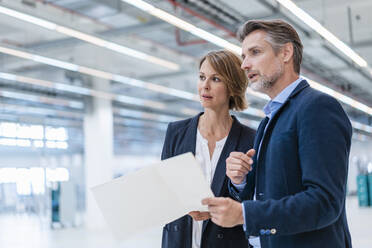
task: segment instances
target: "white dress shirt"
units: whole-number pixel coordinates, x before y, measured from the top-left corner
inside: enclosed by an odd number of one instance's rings
[[[212,184],[213,177],[216,169],[217,164],[227,138],[227,136],[224,138],[216,142],[215,148],[213,152],[212,158],[210,158],[209,150],[208,146],[208,142],[201,134],[198,129],[197,131],[195,157],[202,169],[204,175],[209,184]],[[192,248],[200,248],[201,244],[201,238],[203,221],[197,221],[193,220],[192,237]]]

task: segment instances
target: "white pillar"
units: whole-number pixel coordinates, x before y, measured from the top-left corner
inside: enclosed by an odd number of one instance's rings
[[[93,98],[87,103],[84,121],[84,138],[85,142],[84,158],[86,182],[86,207],[85,224],[87,228],[94,229],[100,229],[105,227],[105,223],[102,215],[100,212],[91,192],[91,187],[111,180],[113,175],[112,170],[113,144],[113,118],[112,105],[110,100],[98,98]],[[105,90],[109,88],[109,82],[105,80],[96,80],[93,81],[94,89],[101,90]]]

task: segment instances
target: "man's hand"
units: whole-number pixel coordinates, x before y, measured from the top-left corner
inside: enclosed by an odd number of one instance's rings
[[[202,200],[202,205],[208,205],[209,212],[211,216],[211,220],[216,224],[223,227],[232,227],[237,225],[244,224],[244,222],[241,203],[240,203],[229,198],[217,197],[207,198]]]
[[[226,160],[226,174],[234,184],[241,184],[244,180],[246,176],[252,169],[253,160],[252,159],[255,153],[255,149],[251,149],[245,154],[241,152],[231,152],[229,157]]]
[[[209,217],[211,217],[209,212],[192,211],[188,213],[195,221],[203,221],[209,219],[211,218]]]

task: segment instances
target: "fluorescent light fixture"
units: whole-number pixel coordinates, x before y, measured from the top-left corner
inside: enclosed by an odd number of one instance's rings
[[[119,53],[149,62],[155,64],[165,67],[172,70],[179,70],[180,66],[173,62],[150,55],[109,41],[105,40],[101,38],[72,29],[49,21],[26,14],[17,11],[12,9],[0,6],[0,13],[25,21],[56,32],[90,43]]]
[[[70,85],[62,83],[57,83],[49,81],[43,80],[22,76],[6,73],[0,72],[0,78],[7,80],[20,82],[34,85],[57,89],[67,92],[80,94],[88,96],[93,96],[105,99],[112,100],[128,104],[140,106],[144,106],[163,110],[167,107],[164,103],[132,97],[120,95],[112,94],[112,93],[95,90],[77,86]],[[22,96],[18,93],[18,95],[7,93],[0,90],[0,95],[7,97],[16,98],[18,99]],[[31,96],[28,96],[29,99],[25,98],[23,99],[36,101],[38,99],[30,99]]]
[[[366,125],[355,121],[351,121],[353,127],[360,130],[370,133],[372,133],[372,126]]]
[[[29,53],[18,50],[5,47],[0,47],[0,52],[6,54],[22,58],[30,60],[33,60],[33,55]]]
[[[11,9],[0,6],[0,13],[17,18],[18,19],[23,20],[48,29],[53,30],[55,29],[57,25],[51,22],[35,17],[16,11]]]
[[[84,109],[84,104],[81,102],[70,100],[58,99],[49,97],[32,95],[28,94],[10,91],[0,90],[0,95],[4,97],[21,100],[25,100],[33,102],[41,103],[52,104],[69,107],[80,109]]]
[[[142,0],[120,0],[132,5],[175,26],[191,33],[216,45],[233,51],[241,55],[241,48],[231,43],[193,25],[150,4]],[[368,66],[367,62],[357,54],[349,47],[326,29],[319,23],[304,11],[296,6],[291,0],[276,0],[281,4],[290,10],[294,14],[315,30],[332,44],[353,60],[357,64],[362,67]],[[341,101],[371,115],[372,115],[371,108],[354,100],[335,91],[316,82],[318,88],[325,92],[329,93]],[[261,93],[248,89],[247,93],[269,101],[267,96]],[[255,114],[261,116],[262,111]],[[371,73],[372,76],[372,69],[370,69]]]
[[[306,78],[307,82],[308,81],[312,88],[314,88],[327,94],[332,96],[342,102],[352,107],[368,114],[372,116],[372,108],[351,98],[340,93],[336,91],[321,84],[310,79]]]
[[[175,89],[156,84],[135,79],[124,76],[103,71],[70,63],[66,66],[64,61],[57,60],[9,48],[0,47],[0,52],[6,54],[32,60],[54,66],[59,68],[66,69],[70,68],[84,74],[108,80],[113,80],[124,84],[149,90],[164,94],[173,96],[188,100],[199,101],[198,95],[185,91]],[[341,101],[372,116],[372,112],[371,108],[355,100],[349,100],[348,97],[314,81],[307,79],[313,87],[329,94]],[[36,84],[48,87],[49,84],[54,84],[61,89],[76,91],[75,93],[80,92],[80,94],[85,94],[92,95],[92,89],[66,85],[68,84],[60,84],[37,79],[25,78],[21,76],[17,76],[17,80]],[[267,96],[261,93],[252,91],[250,88],[246,92],[266,100],[269,100]],[[14,75],[0,72],[0,78],[13,80]],[[262,117],[262,111],[257,109],[256,116]],[[53,60],[53,64],[49,62]],[[112,96],[105,96],[109,98]],[[102,93],[98,93],[102,96]],[[252,112],[248,114],[254,114]],[[34,59],[36,56],[37,60]]]
[[[0,103],[0,107],[3,113],[13,113],[18,114],[16,113],[29,114],[48,115],[59,116],[57,117],[76,118],[81,118],[81,113],[59,110],[55,110],[43,108],[26,106],[21,106],[17,105]]]
[[[142,10],[152,15],[181,29],[191,33],[196,36],[201,38],[211,43],[234,52],[240,55],[241,53],[241,47],[234,44],[230,42],[211,33],[199,28],[194,25],[179,18],[178,17],[156,7],[144,1],[140,0],[120,0],[125,2]]]
[[[348,46],[334,35],[321,25],[321,24],[300,8],[294,3],[290,0],[275,0],[279,3],[286,8],[293,14],[314,30],[320,35],[343,53],[358,65],[361,67],[367,67],[368,65],[366,61]]]
[[[123,109],[121,109],[115,108],[114,111],[116,113],[123,117],[127,117],[127,116],[144,119],[157,121],[162,122],[166,122],[166,123],[174,121],[181,120],[181,118],[179,117],[174,116],[165,114],[154,113],[150,113],[137,110]]]
[[[77,71],[78,70],[78,66],[74,64],[66,62],[41,56],[36,55],[32,55],[32,60],[45,64],[46,64],[57,67],[62,68],[73,71]]]
[[[94,96],[111,100],[115,100],[123,103],[160,109],[166,109],[166,104],[160,102],[142,99],[136,97],[132,97],[114,94],[106,92],[89,89],[83,87],[68,85],[61,83],[48,82],[43,80],[14,75],[13,74],[3,73],[0,72],[0,78],[8,80],[18,81],[31,84],[57,89],[80,94]],[[249,108],[241,112],[251,115],[259,117],[263,117],[265,116],[262,110],[255,108],[249,107]],[[354,128],[370,133],[372,133],[372,127],[355,121],[351,121]],[[307,79],[313,87],[328,94],[332,95],[332,92],[326,87],[315,82],[311,80]],[[183,108],[180,112],[191,115],[195,115],[198,111],[193,109]],[[46,113],[38,109],[28,107],[23,109],[23,110],[27,112],[31,111],[35,113]],[[9,105],[2,104],[3,109],[16,110]],[[346,101],[351,101],[354,105],[356,101],[350,98]],[[51,109],[50,114],[55,113]],[[12,97],[12,95],[7,95],[8,97]],[[368,111],[372,111],[370,107]],[[318,87],[319,84],[322,87]],[[195,99],[189,99],[195,101]]]

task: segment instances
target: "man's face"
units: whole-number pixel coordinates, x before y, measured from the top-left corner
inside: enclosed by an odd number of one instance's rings
[[[265,31],[260,30],[256,30],[251,33],[243,40],[242,45],[242,57],[243,61],[241,67],[246,72],[248,79],[249,83],[249,87],[256,91],[259,91],[264,93],[268,93],[283,74],[284,70],[284,63],[279,55],[281,53],[276,54],[271,45],[267,40],[267,35]]]

